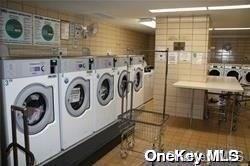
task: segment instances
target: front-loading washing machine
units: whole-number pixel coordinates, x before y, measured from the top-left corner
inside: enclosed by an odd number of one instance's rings
[[[241,74],[241,65],[233,64],[226,64],[225,67],[224,72],[224,76],[230,77],[234,77],[238,80],[241,80],[242,79]]]
[[[3,101],[3,109],[2,109],[4,118],[5,138],[6,146],[12,142],[12,134],[11,105],[28,108],[28,115],[27,119],[28,123],[28,130],[30,142],[30,150],[34,155],[36,164],[40,164],[60,152],[61,148],[60,143],[59,108],[58,97],[58,88],[57,65],[57,59],[37,59],[6,59],[0,61],[1,73],[1,78]],[[24,136],[23,134],[24,130],[22,114],[19,112],[16,113],[17,135],[17,143],[24,147]],[[18,165],[26,165],[25,155],[23,151],[18,150]],[[9,165],[14,165],[13,160],[13,154],[11,151],[8,159]]]
[[[114,65],[115,67],[115,74],[114,78],[115,86],[115,99],[117,114],[117,116],[123,112],[127,111],[129,108],[129,103],[128,103],[130,98],[129,93],[130,90],[128,85],[129,85],[128,81],[130,80],[128,68],[129,63],[129,59],[126,57],[115,57]],[[122,108],[122,99],[123,101],[123,111]]]
[[[144,103],[144,81],[143,83],[144,77],[144,57],[141,55],[137,55],[133,56],[130,56],[131,60],[131,67],[130,79],[134,82],[133,95],[133,108],[136,108],[140,106]]]
[[[241,80],[241,84],[245,85],[250,86],[250,65],[242,65],[241,72],[242,79]]]
[[[117,118],[117,110],[115,109],[116,105],[114,97],[114,74],[115,76],[114,67],[113,63],[114,65],[113,57],[103,56],[104,57],[99,56],[101,57],[95,57],[95,63],[94,88],[94,95],[95,125],[95,131],[97,131],[101,129],[115,121]]]
[[[60,58],[59,83],[59,97],[60,109],[61,141],[61,145],[62,149],[66,149],[82,140],[88,138],[94,131],[94,110],[93,99],[94,95],[93,90],[93,64],[93,58],[89,57],[78,57],[72,58]]]
[[[224,74],[224,64],[214,63],[210,64],[209,63],[208,75],[213,76],[223,76]]]

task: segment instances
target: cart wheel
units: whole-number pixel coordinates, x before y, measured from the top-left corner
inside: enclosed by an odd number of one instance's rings
[[[122,150],[121,149],[120,154],[121,158],[124,159],[126,158],[128,154],[127,153],[126,151]]]
[[[134,145],[134,143],[135,142],[131,141],[129,142],[128,143],[128,149],[133,149]]]

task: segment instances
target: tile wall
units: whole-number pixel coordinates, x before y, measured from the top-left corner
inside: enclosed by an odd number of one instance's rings
[[[148,49],[149,41],[149,35],[121,27],[105,21],[87,16],[82,16],[76,15],[69,13],[64,12],[60,12],[39,7],[34,5],[30,1],[14,0],[0,0],[0,7],[3,7],[20,11],[41,15],[72,22],[77,23],[84,25],[88,25],[92,23],[97,23],[99,27],[99,32],[94,36],[87,39],[80,39],[78,42],[73,39],[65,40],[61,40],[61,47],[67,48],[68,54],[73,56],[82,55],[82,49],[86,47],[90,49],[92,55],[107,55],[107,53],[112,54],[125,54],[127,48],[135,50],[143,50]],[[18,55],[19,56],[33,55],[42,56],[49,56],[53,54],[53,49],[51,48],[40,46],[24,46],[10,45],[10,54],[14,56]]]
[[[229,35],[222,36],[222,34],[220,37],[212,38],[211,43],[210,61],[212,63],[217,63],[240,64],[250,64],[250,37],[246,35],[239,35],[234,37],[230,37]],[[229,51],[225,51],[227,50],[223,49],[226,45],[230,45],[231,46],[231,50]]]
[[[157,17],[155,48],[159,50],[164,50],[168,48],[170,53],[173,52],[173,43],[176,41],[184,42],[186,43],[184,52],[197,53],[203,53],[203,59],[202,63],[198,64],[192,64],[192,62],[179,62],[176,64],[168,64],[167,88],[166,109],[168,114],[175,116],[188,117],[190,116],[191,102],[191,90],[187,89],[181,89],[173,87],[173,83],[177,81],[197,81],[202,82],[206,81],[207,69],[207,62],[208,40],[209,16],[194,16],[192,17]],[[155,70],[154,97],[156,106],[158,111],[161,111],[163,107],[164,88],[165,68],[166,61],[162,53],[157,53],[155,57]],[[194,94],[194,118],[200,119],[203,117],[204,99],[204,91],[196,90]]]

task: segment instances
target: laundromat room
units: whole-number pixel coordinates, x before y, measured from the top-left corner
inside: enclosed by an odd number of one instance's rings
[[[196,166],[250,166],[250,0],[0,0],[0,162],[0,166]]]

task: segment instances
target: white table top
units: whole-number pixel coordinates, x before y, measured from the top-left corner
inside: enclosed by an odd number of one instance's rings
[[[173,84],[173,86],[181,88],[195,89],[204,90],[215,91],[222,92],[220,91],[235,92],[243,92],[243,88],[242,87],[235,77],[230,77],[212,76],[208,76],[207,78],[207,82],[186,81],[179,81]]]

